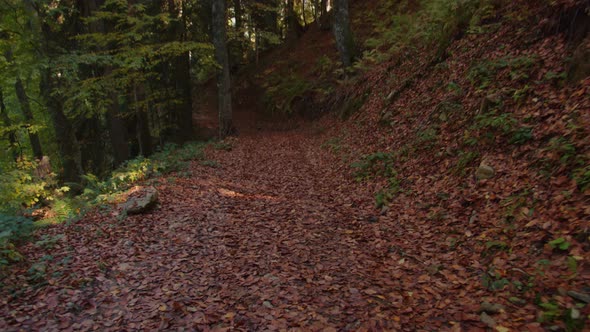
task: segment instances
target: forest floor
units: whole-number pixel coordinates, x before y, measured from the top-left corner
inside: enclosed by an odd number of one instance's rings
[[[28,271],[17,271],[4,282],[0,328],[5,331],[32,330],[202,330],[225,331],[298,330],[307,331],[454,330],[483,331],[488,326],[504,328],[498,321],[523,324],[531,331],[540,330],[534,305],[507,307],[498,304],[481,282],[484,271],[479,254],[470,245],[449,244],[449,233],[469,240],[471,231],[454,229],[448,224],[410,215],[415,203],[402,199],[389,210],[375,210],[371,189],[346,176],[338,156],[325,147],[325,132],[317,124],[295,130],[253,134],[227,140],[221,148],[208,148],[207,159],[216,161],[206,164],[195,161],[188,171],[154,180],[161,196],[158,208],[145,214],[121,218],[115,210],[96,211],[77,222],[45,229],[43,240],[23,247],[23,253],[34,263]]]

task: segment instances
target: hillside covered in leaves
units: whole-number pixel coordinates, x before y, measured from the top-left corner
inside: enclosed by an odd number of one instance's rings
[[[8,331],[35,330],[340,331],[587,331],[590,325],[590,4],[583,0],[529,1],[480,0],[350,1],[348,10],[352,49],[344,50],[338,32],[338,9],[332,1],[276,1],[257,1],[227,2],[227,64],[219,54],[219,39],[212,38],[201,2],[182,2],[188,18],[183,28],[166,25],[155,9],[138,2],[110,1],[87,24],[112,17],[127,4],[134,9],[124,15],[134,33],[91,31],[74,38],[85,51],[68,56],[85,77],[68,76],[64,109],[77,104],[96,116],[95,129],[108,128],[104,137],[110,139],[109,112],[121,112],[130,135],[128,156],[115,163],[115,149],[105,154],[101,168],[87,164],[74,183],[56,174],[55,164],[44,166],[43,159],[17,158],[13,165],[14,139],[22,141],[33,153],[31,134],[40,133],[40,142],[51,142],[42,126],[3,126],[3,134],[13,150],[7,150],[0,193],[8,208],[0,209],[0,296],[0,329]],[[185,86],[176,80],[183,71],[182,55],[190,53],[192,135],[182,129]],[[94,142],[84,139],[83,114],[68,113],[80,146]],[[147,117],[151,152],[142,151],[141,113]],[[139,22],[170,37],[162,45]],[[16,87],[23,73],[11,76],[0,87]],[[121,108],[99,102],[105,95],[120,102]],[[28,83],[43,82],[43,75],[29,74]],[[33,116],[45,114],[39,105],[33,107]],[[0,64],[15,69],[7,56]],[[194,136],[210,140],[193,143]],[[89,86],[102,94],[87,92]]]

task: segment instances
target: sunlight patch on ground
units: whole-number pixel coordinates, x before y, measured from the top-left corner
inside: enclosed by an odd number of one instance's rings
[[[248,195],[237,192],[232,190],[221,188],[219,188],[218,191],[220,194],[226,197],[237,197],[250,198],[259,199],[270,200],[274,201],[278,200],[277,198],[272,196],[255,194],[253,195]]]

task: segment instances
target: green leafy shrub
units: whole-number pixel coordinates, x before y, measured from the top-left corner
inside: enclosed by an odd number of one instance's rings
[[[293,101],[298,97],[303,97],[305,93],[313,89],[312,84],[300,76],[292,72],[290,74],[285,76],[276,74],[268,77],[264,85],[265,89],[265,93],[263,99],[267,109],[272,113],[276,113],[290,115],[293,113]]]
[[[13,243],[22,240],[26,239],[32,234],[33,228],[33,221],[29,218],[0,214],[0,267],[15,262],[22,260],[22,255],[17,252]]]
[[[2,173],[0,180],[0,202],[3,202],[0,206],[0,213],[17,214],[24,208],[30,207],[45,199],[52,200],[55,193],[53,189],[57,184],[54,173],[41,175],[37,174],[38,163],[34,161],[30,161],[25,159],[15,163],[6,163],[0,166]]]
[[[359,181],[370,179],[374,177],[381,177],[387,179],[387,187],[382,189],[375,194],[375,201],[378,208],[385,206],[401,191],[401,182],[394,167],[395,155],[390,153],[378,152],[362,157],[360,161],[354,163],[350,166],[356,169],[355,174],[355,178]]]

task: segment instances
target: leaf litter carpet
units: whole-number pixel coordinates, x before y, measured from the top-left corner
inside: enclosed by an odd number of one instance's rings
[[[208,158],[218,162],[217,168],[194,162],[188,174],[180,173],[155,181],[161,197],[159,207],[146,214],[119,218],[111,211],[95,211],[78,222],[42,230],[58,240],[43,249],[29,244],[23,250],[33,263],[51,255],[51,259],[43,268],[45,279],[35,285],[26,269],[4,280],[0,327],[4,331],[31,330],[98,330],[259,331],[268,330],[317,331],[450,330],[462,327],[468,330],[484,330],[476,309],[481,301],[480,269],[468,247],[451,248],[442,244],[441,226],[430,220],[417,220],[398,204],[384,215],[375,210],[371,188],[357,183],[345,174],[343,163],[323,148],[313,135],[294,131],[238,138],[230,151],[208,150]]]

